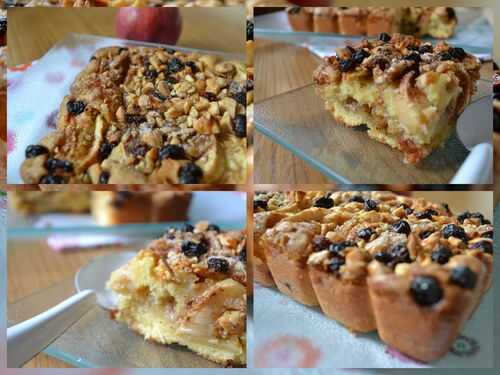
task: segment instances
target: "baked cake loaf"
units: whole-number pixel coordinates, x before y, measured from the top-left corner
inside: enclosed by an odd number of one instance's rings
[[[242,183],[246,180],[246,64],[234,61],[223,61],[211,55],[188,54],[168,49],[147,47],[111,47],[98,50],[73,83],[70,94],[62,102],[57,121],[57,129],[41,140],[40,144],[27,146],[26,158],[21,167],[21,177],[25,183],[56,184],[74,183],[127,184],[157,183],[161,184]]]
[[[52,192],[30,191],[8,191],[8,204],[14,211],[22,215],[29,215],[49,213],[85,213],[90,211],[90,192],[68,192],[64,191]]]
[[[494,194],[494,201],[496,205],[500,200],[500,71],[496,70],[493,76],[493,114],[494,118],[493,131],[494,160],[494,185],[495,189]]]
[[[266,262],[274,281],[281,292],[306,305],[319,305],[324,314],[356,332],[368,332],[376,330],[383,342],[409,356],[424,362],[436,360],[446,353],[492,283],[493,245],[493,226],[482,214],[469,212],[454,216],[447,204],[435,204],[420,198],[412,198],[387,192],[340,191],[336,192],[295,192],[295,198],[303,196],[306,202],[294,201],[307,208],[288,213],[267,227],[263,235],[257,225],[255,238],[265,256],[261,258]],[[267,196],[271,200],[278,196],[290,196],[290,192],[259,194],[255,216],[262,215]],[[316,196],[311,205],[310,196]]]
[[[123,323],[149,340],[164,344],[176,343],[185,346],[206,358],[226,366],[243,366],[246,362],[246,325],[247,313],[246,290],[246,250],[245,235],[243,231],[224,232],[219,230],[217,226],[202,222],[193,227],[188,225],[181,230],[169,229],[163,237],[151,243],[126,265],[116,271],[111,276],[107,286],[119,295],[117,311],[112,314],[116,320]]]
[[[429,36],[442,39],[452,37],[457,23],[457,18],[454,9],[450,7],[402,7],[398,8],[378,7],[327,7],[303,8],[294,6],[286,9],[290,25],[294,31],[309,31],[331,33],[339,33],[345,35],[362,35],[373,36],[382,33],[401,33],[420,37]]]
[[[313,74],[317,94],[325,101],[325,108],[331,112],[338,123],[351,127],[363,125],[367,126],[369,136],[402,152],[406,163],[416,164],[445,142],[455,128],[457,119],[469,102],[476,89],[476,82],[479,78],[480,61],[460,48],[452,47],[443,42],[433,45],[410,36],[381,34],[377,40],[367,40],[338,50],[336,56],[326,58]]]

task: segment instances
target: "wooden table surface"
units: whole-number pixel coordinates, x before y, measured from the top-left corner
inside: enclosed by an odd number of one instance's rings
[[[107,8],[74,9],[70,8],[17,8],[9,10],[8,17],[9,26],[8,30],[9,66],[27,63],[40,57],[69,32],[74,32],[114,37],[114,16],[117,9]],[[74,275],[77,270],[98,254],[102,254],[107,251],[97,249],[63,255],[55,253],[48,249],[44,241],[40,240],[9,241],[8,268],[8,301],[12,302]],[[178,45],[229,52],[245,53],[245,17],[243,8],[231,8],[187,8],[181,9],[183,20],[183,30]],[[27,363],[25,367],[43,367],[48,368],[71,367],[62,362],[42,354]],[[24,257],[22,249],[33,249],[29,255],[29,261]]]

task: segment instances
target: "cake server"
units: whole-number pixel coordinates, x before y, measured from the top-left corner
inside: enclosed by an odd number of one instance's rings
[[[99,257],[82,267],[75,276],[75,286],[77,293],[64,301],[46,311],[27,320],[7,328],[7,361],[8,367],[20,367],[43,350],[97,304],[106,309],[113,309],[116,305],[116,297],[110,290],[106,289],[106,283],[111,273],[129,261],[137,253],[131,252],[122,252]]]
[[[493,117],[491,97],[486,96],[475,101],[469,105],[458,119],[457,128],[458,138],[470,152],[463,164],[453,178],[450,183],[455,184],[492,184],[492,178],[493,158],[492,131]]]

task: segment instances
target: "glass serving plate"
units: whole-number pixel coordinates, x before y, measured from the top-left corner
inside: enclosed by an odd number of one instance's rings
[[[76,367],[136,368],[213,368],[222,366],[200,356],[180,345],[162,345],[147,341],[141,336],[128,329],[124,324],[114,322],[110,317],[110,312],[96,306],[89,311],[42,352]],[[165,226],[179,226],[183,224],[179,222],[160,224],[131,224],[104,228],[96,227],[51,228],[37,229],[30,233],[26,227],[9,230],[7,235],[11,250],[17,252],[14,259],[28,259],[31,253],[44,243],[51,233],[79,233],[119,235],[126,235],[134,238],[133,242],[119,248],[113,247],[94,252],[101,255],[115,251],[136,251],[165,230]],[[76,293],[73,276],[49,287],[41,289],[8,305],[7,310],[7,325],[9,326],[25,320],[44,311]],[[79,259],[68,259],[72,255],[60,253],[53,255],[70,267],[77,267]],[[220,223],[221,230],[227,230],[244,228],[245,223],[235,221],[231,223]],[[44,272],[43,264],[39,264],[39,272]],[[15,245],[12,241],[19,241]],[[9,257],[13,255],[9,251]]]
[[[466,158],[468,151],[454,133],[443,147],[436,150],[418,166],[404,164],[400,152],[369,138],[361,128],[349,128],[337,124],[331,114],[324,109],[324,104],[314,91],[314,85],[312,84],[267,99],[255,104],[254,115],[256,129],[310,164],[331,179],[339,183],[354,183],[375,184],[398,183],[444,184],[449,182]],[[492,88],[490,80],[479,80],[477,91],[472,101],[491,94]]]

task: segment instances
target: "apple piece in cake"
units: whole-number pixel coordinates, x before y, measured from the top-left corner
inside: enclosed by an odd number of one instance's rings
[[[169,229],[163,237],[152,242],[126,265],[112,273],[107,286],[118,295],[118,306],[113,315],[116,320],[124,323],[147,339],[163,344],[177,343],[185,346],[206,358],[227,366],[240,366],[246,364],[246,239],[243,231],[220,231],[216,225],[210,225],[206,222],[200,222],[194,227],[188,224],[181,229]]]
[[[411,36],[381,34],[377,40],[364,40],[355,46],[348,46],[338,50],[336,56],[326,58],[313,74],[317,93],[325,102],[326,109],[331,112],[337,122],[350,127],[367,125],[369,137],[402,151],[405,163],[416,164],[445,142],[455,128],[457,119],[471,99],[475,89],[475,83],[479,78],[480,63],[475,57],[467,53],[461,48],[456,48],[442,42],[434,46],[430,43],[421,41]]]

